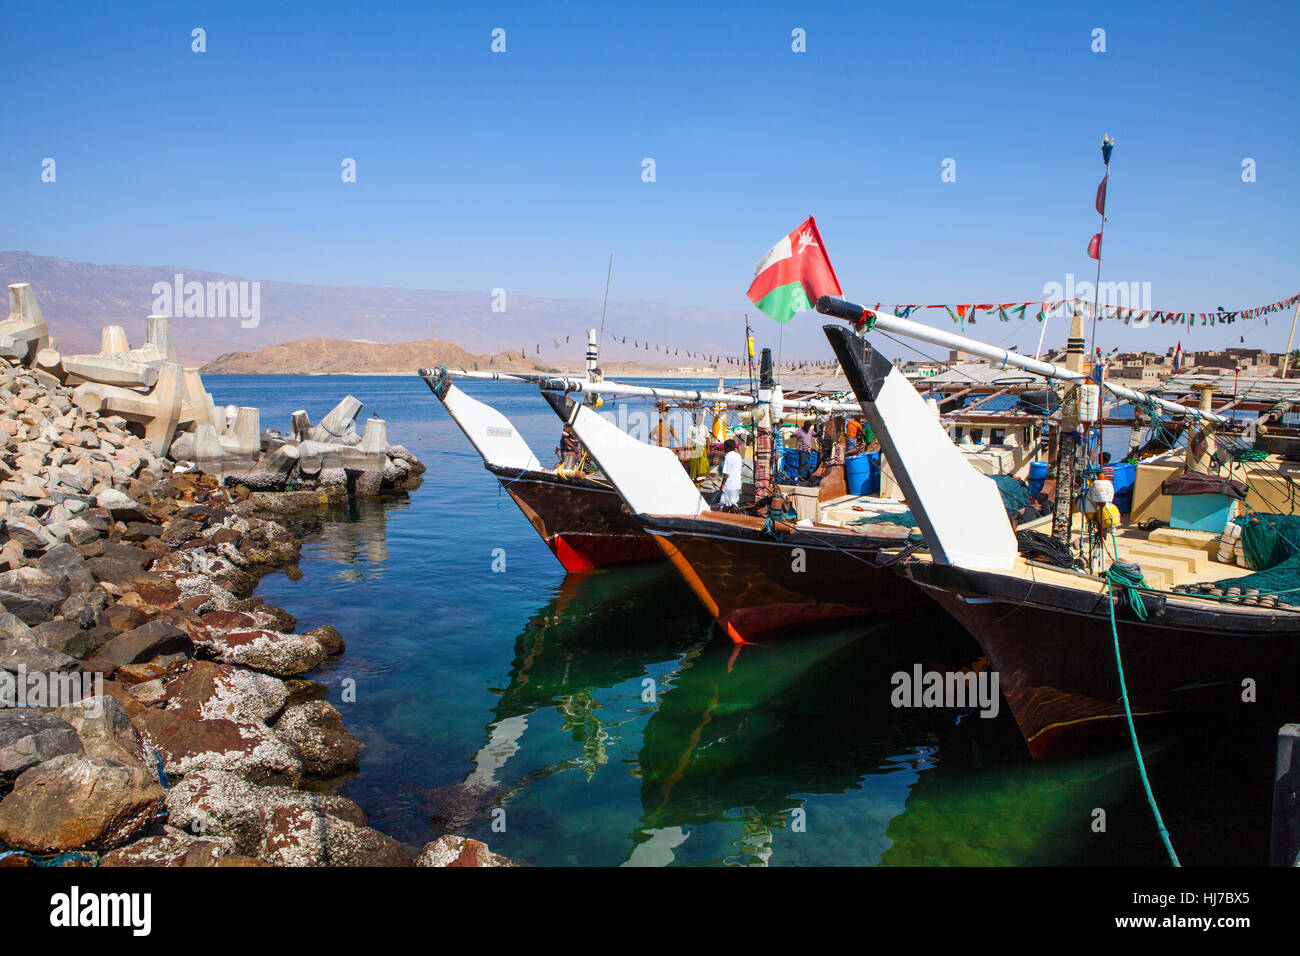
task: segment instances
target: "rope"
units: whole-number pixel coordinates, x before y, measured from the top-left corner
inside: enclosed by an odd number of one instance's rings
[[[521,477],[526,474],[526,469],[521,469],[518,474],[510,479],[509,481],[499,485],[498,490],[497,508],[500,508],[502,497],[502,493],[506,491],[508,487]]]
[[[1140,622],[1147,620],[1148,616],[1141,594],[1141,588],[1147,588],[1140,566],[1135,563],[1123,561],[1116,557],[1106,572],[1107,583],[1112,593],[1115,586],[1121,587],[1130,609]],[[1112,543],[1114,547],[1114,536],[1112,531]]]
[[[1019,553],[1028,556],[1038,555],[1051,565],[1067,569],[1073,567],[1073,555],[1068,545],[1056,537],[1032,530],[1022,530],[1016,532]]]
[[[1140,567],[1133,563],[1120,561],[1117,557],[1106,573],[1109,602],[1109,611],[1121,696],[1133,748],[1143,787],[1163,844],[1173,867],[1182,867],[1174,849],[1150,785],[1135,727],[1127,690],[1115,615],[1114,587],[1117,583],[1124,587],[1128,601],[1140,620],[1146,620],[1147,614],[1138,589],[1146,586]],[[1112,530],[1112,546],[1118,551]]]

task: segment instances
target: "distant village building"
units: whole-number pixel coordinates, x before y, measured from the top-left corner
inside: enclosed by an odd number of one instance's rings
[[[915,361],[911,361],[902,366],[902,370],[906,376],[926,378],[934,376],[941,371],[941,366],[937,363],[933,362]]]
[[[1252,375],[1261,376],[1273,375],[1273,371],[1280,363],[1281,356],[1258,349],[1238,348],[1230,348],[1220,351],[1202,351],[1194,353],[1197,366],[1228,369],[1239,369]]]

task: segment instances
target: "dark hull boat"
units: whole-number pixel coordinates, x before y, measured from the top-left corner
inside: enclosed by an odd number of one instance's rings
[[[596,461],[646,531],[728,635],[737,643],[930,606],[885,566],[909,540],[909,529],[897,524],[872,523],[869,531],[848,530],[839,526],[789,523],[772,517],[714,511],[705,502],[669,450],[638,443],[587,407],[561,394],[546,392],[544,396]],[[903,510],[900,504],[885,502],[879,510]],[[844,510],[852,515],[852,503],[869,499],[845,499]]]
[[[1122,745],[1129,739],[1111,626],[1111,599],[1102,581],[1079,573],[1039,567],[1029,576],[983,572],[915,560],[909,564],[906,575],[967,629],[978,642],[1000,678],[1000,688],[1034,758],[1051,758]],[[1138,620],[1123,601],[1116,600],[1115,621],[1130,707],[1137,727],[1170,726],[1187,717],[1218,715],[1232,722],[1270,723],[1295,706],[1300,675],[1300,613],[1236,606],[1227,611],[1217,602],[1144,592],[1143,597],[1148,619]],[[1081,577],[1093,582],[1092,589],[1065,579]]]
[[[573,574],[627,564],[662,560],[661,552],[623,503],[615,490],[598,476],[542,470],[519,470],[488,464],[487,469],[492,472],[566,570]]]
[[[709,512],[697,516],[641,515],[644,527],[728,636],[736,643],[785,635],[810,628],[870,619],[883,615],[926,608],[926,603],[883,565],[896,557],[896,549],[907,542],[908,530],[898,525],[878,524],[871,535],[812,529],[741,514]]]
[[[611,486],[598,475],[543,467],[511,422],[497,410],[473,398],[453,385],[445,369],[421,369],[419,373],[482,458],[487,469],[492,473],[568,572],[587,572],[608,567],[663,559],[659,550],[641,528]]]
[[[824,329],[925,533],[930,553],[913,555],[902,566],[904,575],[966,627],[990,659],[1004,696],[1034,757],[1053,757],[1121,742],[1129,735],[1128,713],[1137,728],[1209,717],[1237,729],[1266,723],[1280,713],[1294,718],[1300,674],[1300,609],[1220,600],[1200,592],[1231,579],[1248,586],[1246,569],[1212,560],[1191,532],[1154,531],[1127,526],[1114,529],[1104,543],[1111,566],[1103,575],[1026,559],[993,519],[994,510],[971,475],[952,470],[947,483],[932,481],[931,457],[945,436],[924,420],[918,395],[892,365],[846,327],[828,326]],[[823,297],[817,310],[861,323],[863,308]],[[872,321],[907,335],[907,321],[879,314]],[[1203,545],[1217,544],[1217,536],[1205,534]]]

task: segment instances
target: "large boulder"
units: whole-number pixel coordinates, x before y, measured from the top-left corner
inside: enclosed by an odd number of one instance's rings
[[[97,648],[96,657],[119,666],[148,662],[161,655],[180,654],[191,655],[195,652],[193,642],[187,633],[164,619],[157,618],[140,626],[122,633]]]
[[[486,845],[479,841],[455,835],[445,835],[425,846],[415,861],[415,865],[421,867],[487,867],[516,866],[511,860],[492,853]]]
[[[340,796],[294,790],[286,787],[256,786],[234,775],[217,771],[200,771],[188,776],[169,791],[167,803],[170,824],[202,837],[230,840],[238,852],[283,866],[348,865],[409,865],[410,860],[401,844],[367,827],[365,814],[352,802]]]
[[[59,582],[61,589],[73,594],[87,592],[94,588],[95,581],[83,557],[72,544],[62,543],[48,550],[37,562],[37,568]]]
[[[107,850],[125,844],[152,824],[163,805],[167,794],[144,768],[124,766],[102,758],[78,754],[64,754],[25,771],[15,782],[14,790],[0,804],[0,842],[14,848],[39,853],[54,853],[77,849]]]
[[[147,709],[133,720],[148,745],[160,751],[163,755],[165,772],[172,776],[182,776],[202,770],[223,770],[246,778],[257,783],[296,785],[302,777],[302,762],[297,751],[262,724],[218,718],[199,720],[164,709]]]
[[[35,640],[23,637],[0,637],[0,670],[16,674],[24,671],[28,674],[67,673],[78,669],[78,662],[70,656],[43,646]]]
[[[264,629],[249,629],[212,634],[210,649],[215,657],[222,662],[240,665],[279,677],[292,677],[311,671],[326,659],[327,653],[318,640],[313,637]]]
[[[337,629],[330,625],[322,625],[304,633],[304,636],[314,638],[319,642],[329,656],[338,656],[345,652],[345,642]]]
[[[234,852],[231,841],[220,838],[199,838],[167,826],[162,834],[144,837],[128,845],[105,854],[98,863],[100,867],[229,867],[268,865]]]
[[[239,722],[271,722],[282,712],[289,698],[289,692],[283,681],[269,675],[210,661],[191,661],[169,676],[164,685],[165,705],[167,710],[195,719],[223,718]]]
[[[115,628],[101,626],[81,627],[76,620],[65,620],[54,620],[37,625],[34,630],[38,642],[48,648],[78,659],[84,659],[99,647],[120,633]]]
[[[57,708],[52,713],[66,722],[73,728],[86,754],[106,759],[127,766],[142,766],[151,769],[154,764],[146,750],[142,737],[131,721],[125,705],[117,698],[108,694],[82,698],[78,704]]]
[[[36,519],[26,515],[11,515],[4,519],[4,527],[10,539],[16,541],[29,553],[39,552],[56,544],[55,540],[41,525]]]
[[[109,556],[97,556],[88,559],[87,565],[92,575],[96,581],[122,587],[128,586],[144,574],[143,570],[130,561],[119,557]]]
[[[372,867],[381,866],[402,867],[411,865],[411,860],[404,847],[397,841],[371,828],[357,825],[329,814],[282,807],[272,817],[267,835],[267,861],[282,866],[323,866]]]
[[[65,565],[75,567],[72,563],[73,558],[78,559],[84,569],[84,560],[70,547],[61,545],[50,552],[57,559],[49,563],[24,567],[0,573],[0,592],[20,594],[47,604],[52,614],[71,593]]]
[[[31,566],[27,566],[0,573],[0,603],[8,611],[29,625],[34,625],[48,620],[57,613],[61,604],[68,598],[70,593],[66,577]]]
[[[129,522],[145,520],[148,516],[146,510],[137,502],[122,492],[112,489],[106,489],[96,496],[96,505],[101,508],[107,509],[115,521]]]
[[[31,768],[60,755],[83,752],[83,746],[73,726],[54,714],[22,708],[7,707],[0,710],[0,792],[6,792],[20,775]]]
[[[315,700],[288,707],[273,728],[275,733],[298,750],[302,757],[305,772],[315,776],[330,777],[358,768],[361,742],[344,728],[342,716],[339,711],[325,701]]]

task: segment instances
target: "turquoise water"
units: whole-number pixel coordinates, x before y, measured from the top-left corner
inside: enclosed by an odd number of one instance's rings
[[[1164,864],[1164,857],[1130,756],[1124,753],[1046,764],[1031,762],[1006,709],[994,720],[889,706],[890,676],[899,670],[970,664],[980,652],[957,626],[916,618],[734,650],[669,567],[646,567],[568,578],[418,377],[212,376],[206,382],[218,402],[261,406],[263,426],[287,428],[291,411],[305,407],[315,422],[349,391],[388,422],[389,439],[405,444],[430,467],[418,491],[296,519],[306,537],[299,581],[277,574],[264,579],[257,593],[297,615],[302,629],[330,622],[344,634],[348,652],[314,674],[364,745],[360,771],[338,787],[370,814],[374,825],[414,847],[449,830],[484,840],[497,852],[533,864],[1010,865]],[[1147,763],[1171,834],[1185,864],[1266,863],[1271,777],[1271,738],[1199,734],[1151,743]],[[558,421],[536,392],[515,384],[469,383],[466,390],[491,401],[513,420],[544,461],[556,444]],[[344,681],[355,681],[356,702],[342,702]],[[1092,831],[1097,808],[1106,811],[1106,832]],[[491,571],[497,548],[504,550],[505,572]]]

